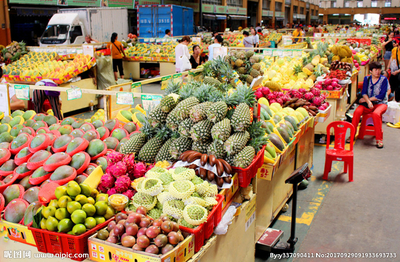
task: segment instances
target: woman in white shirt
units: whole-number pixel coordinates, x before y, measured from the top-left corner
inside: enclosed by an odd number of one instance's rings
[[[253,43],[255,48],[258,48],[259,46],[259,36],[254,28],[251,28],[251,35],[253,38]]]
[[[175,51],[176,71],[177,72],[181,72],[187,70],[188,70],[188,68],[184,68],[183,60],[186,61],[187,59],[187,62],[190,66],[189,58],[190,60],[190,53],[189,55],[188,45],[191,41],[190,37],[188,36],[183,36],[179,44],[176,46]]]
[[[221,43],[223,42],[223,38],[219,35],[217,35],[214,40],[214,44],[213,44],[208,47],[209,53],[209,61],[213,60],[214,58],[214,47],[221,47]]]

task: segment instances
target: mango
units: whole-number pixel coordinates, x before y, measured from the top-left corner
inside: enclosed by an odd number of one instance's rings
[[[73,131],[73,127],[69,125],[63,125],[57,130],[59,131],[61,135],[69,134]]]
[[[104,125],[103,121],[99,120],[97,120],[92,123],[93,125],[96,129],[100,127],[104,126]]]
[[[37,135],[31,140],[30,145],[31,148],[36,148],[42,145],[46,139],[46,136],[43,134],[39,134]]]
[[[67,134],[65,135],[63,135],[55,139],[53,146],[55,148],[60,148],[70,143],[73,138]]]
[[[51,154],[51,153],[45,150],[39,150],[38,152],[34,153],[30,159],[29,158],[29,162],[33,163],[42,161],[49,157]]]
[[[105,127],[109,129],[110,132],[113,130],[117,122],[116,123],[116,119],[110,119],[106,121],[104,125]]]
[[[36,121],[32,119],[29,119],[27,120],[23,123],[26,127],[32,127],[36,122]]]
[[[28,141],[28,137],[27,134],[23,133],[14,138],[12,142],[11,143],[11,149],[15,149],[20,147]]]
[[[14,170],[17,166],[14,162],[14,161],[15,160],[11,159],[9,160],[4,163],[3,164],[0,168],[0,170],[5,171],[14,171]]]
[[[17,155],[18,158],[21,158],[26,156],[32,153],[30,152],[28,147],[24,147],[26,148],[21,149]]]
[[[54,130],[58,130],[61,126],[60,124],[56,123],[51,125],[50,124],[49,129],[50,131]]]
[[[68,117],[64,119],[61,123],[61,125],[71,125],[76,122],[72,117]]]
[[[46,115],[42,113],[38,114],[37,114],[32,118],[36,121],[42,121]]]
[[[10,126],[12,127],[18,124],[22,124],[24,121],[23,117],[21,116],[17,116],[13,118],[9,123]]]
[[[77,171],[83,165],[86,159],[86,155],[84,153],[80,152],[81,153],[74,154],[72,157],[71,161],[70,166],[76,169]]]
[[[83,143],[85,139],[80,137],[79,137],[72,139],[70,143],[68,145],[66,151],[66,153],[70,153],[71,152],[77,148]],[[85,148],[83,149],[81,150],[83,150],[87,149]]]
[[[86,132],[93,129],[93,127],[88,123],[84,123],[80,128],[85,132]]]
[[[58,123],[58,119],[54,116],[52,115],[48,115],[44,117],[43,121],[45,121],[46,122],[48,126],[50,126],[54,124]]]
[[[26,121],[31,119],[35,114],[36,116],[36,112],[33,110],[29,110],[25,112],[25,114],[24,112],[22,116]]]
[[[108,149],[112,149],[115,150],[119,143],[118,139],[114,137],[109,137],[104,140],[104,141]]]
[[[83,137],[85,133],[80,129],[76,129],[74,130],[69,134],[75,138],[78,137]]]
[[[96,129],[98,132],[101,139],[105,134],[106,132],[106,127],[103,126]]]
[[[34,186],[30,184],[29,181],[29,176],[28,176],[24,177],[24,178],[20,180],[19,184],[23,186],[26,191],[28,189]]]
[[[83,136],[83,138],[89,141],[90,142],[92,140],[97,138],[97,132],[96,134],[95,130],[88,130]]]
[[[0,127],[0,134],[4,133],[5,132],[9,132],[9,131],[11,127],[7,124],[1,124]]]
[[[39,211],[42,206],[42,204],[38,201],[30,203],[30,204],[26,210],[24,214],[24,219],[23,224],[26,226],[30,224],[33,220],[34,215]]]
[[[67,154],[63,152],[59,152],[52,155],[46,160],[45,165],[48,165],[57,163],[66,161],[71,159],[71,157]]]
[[[81,121],[74,122],[71,126],[76,129],[81,127],[85,122],[83,120],[79,120]]]
[[[106,169],[108,165],[108,162],[106,158],[104,157],[98,157],[100,158],[96,159],[96,163],[97,165],[102,167],[103,172],[105,172]]]
[[[23,174],[28,172],[30,171],[27,167],[27,163],[23,163],[14,170],[15,172],[15,173],[19,174]]]
[[[0,135],[0,142],[8,142],[10,143],[13,139],[13,137],[9,134],[11,133],[3,133],[1,134]]]
[[[4,219],[9,222],[15,223],[19,223],[23,218],[26,210],[28,206],[28,204],[24,201],[20,199],[15,199],[14,201],[10,202],[10,203],[7,207],[4,212]]]
[[[5,204],[8,205],[11,201],[20,197],[20,195],[23,195],[24,191],[24,189],[20,189],[22,188],[17,184],[14,184],[9,186],[3,191],[3,195],[5,199]]]
[[[136,131],[137,128],[136,127],[135,123],[131,122],[127,123],[126,123],[123,128],[130,134],[131,133],[135,131]]]
[[[79,184],[83,183],[86,179],[87,177],[83,175],[78,175],[74,180]]]
[[[44,121],[38,120],[40,121],[36,121],[32,126],[32,127],[36,132],[39,128],[43,127],[46,127],[46,123]]]
[[[14,126],[13,126],[10,131],[10,135],[14,137],[18,136],[18,135],[20,131],[23,127],[23,125],[22,124],[18,124]]]
[[[23,127],[19,132],[19,134],[25,133],[31,135],[35,136],[33,135],[35,135],[31,129],[27,127]]]
[[[61,180],[67,178],[73,174],[75,170],[73,167],[67,165],[63,165],[63,166],[58,167],[52,174],[50,177],[51,182],[52,181],[56,181]]]
[[[10,116],[4,116],[2,120],[1,119],[1,124],[9,123],[12,119],[12,117]]]
[[[99,154],[106,148],[106,144],[102,141],[99,139],[95,139],[91,141],[90,141],[89,145],[87,149],[87,153],[92,157],[97,156]]]
[[[46,171],[42,168],[44,167],[40,167],[36,169],[31,176],[33,178],[37,178],[45,176],[49,174],[50,173]]]
[[[17,116],[21,116],[25,113],[24,112],[20,110],[16,110],[10,115],[14,118]]]
[[[27,201],[28,203],[32,203],[38,201],[39,187],[31,187],[33,188],[29,188],[27,191],[26,190],[23,196],[23,199]]]

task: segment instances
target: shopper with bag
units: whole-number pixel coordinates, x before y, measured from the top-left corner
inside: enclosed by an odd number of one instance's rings
[[[377,148],[383,148],[382,125],[382,115],[386,112],[387,108],[387,93],[389,82],[386,77],[381,74],[382,65],[378,62],[374,62],[369,65],[371,76],[365,76],[363,83],[363,88],[361,93],[362,97],[359,101],[359,105],[355,111],[353,117],[352,124],[356,129],[360,121],[361,116],[372,113],[372,116],[376,134],[375,135]]]
[[[184,36],[179,42],[179,43],[175,48],[175,54],[176,68],[176,72],[181,72],[189,70],[192,68],[189,60],[190,58],[189,49],[188,51],[188,46],[191,41],[190,37],[188,36]]]
[[[111,43],[107,44],[107,48],[111,49],[111,52],[113,60],[113,68],[115,80],[116,82],[118,79],[118,70],[120,75],[120,76],[123,80],[124,78],[123,65],[122,61],[123,57],[126,57],[123,46],[117,39],[118,39],[118,34],[114,32],[111,37]]]
[[[396,38],[394,41],[393,39],[393,48],[391,53],[391,57],[389,63],[389,67],[391,71],[390,81],[391,91],[395,93],[395,100],[400,103],[400,69],[399,65],[400,57],[400,52],[398,46],[399,42]]]
[[[209,59],[210,61],[214,59],[215,58],[214,55],[214,48],[217,47],[221,47],[222,45],[223,40],[222,36],[218,35],[216,35],[214,41],[215,42],[208,47],[209,53]]]

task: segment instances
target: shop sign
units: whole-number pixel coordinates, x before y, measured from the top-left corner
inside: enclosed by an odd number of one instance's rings
[[[238,9],[238,13],[236,14],[241,15],[247,15],[247,8],[241,8],[239,7]]]
[[[92,6],[99,7],[101,4],[101,0],[64,0],[65,4],[63,5],[74,6]],[[60,1],[59,1],[57,2],[62,2]]]
[[[163,90],[167,88],[169,81],[172,77],[170,74],[169,76],[165,76],[161,78],[162,81],[161,90]]]
[[[236,15],[238,12],[238,7],[228,6],[227,5],[226,10],[227,14],[234,15]]]
[[[199,12],[199,3],[184,2],[178,1],[169,0],[165,0],[164,3],[164,4],[168,5],[170,4],[179,5],[192,8],[194,12]]]
[[[130,8],[130,9],[134,8],[134,0],[9,0],[9,4],[24,4],[43,5],[47,5],[70,6],[87,6],[108,7],[121,7]],[[161,1],[154,0],[148,1],[144,0],[140,1],[138,2],[155,2],[159,4]]]
[[[138,1],[138,5],[146,5],[161,4],[161,1],[159,0],[138,0],[137,3]],[[171,2],[173,2],[172,0]]]
[[[19,4],[36,4],[53,5],[57,5],[57,0],[9,0],[9,3],[12,4],[14,3]]]
[[[215,13],[214,6],[214,5],[207,4],[203,4],[202,7],[202,12],[207,13]]]
[[[226,9],[227,7],[226,6],[222,6],[216,5],[216,13],[221,13],[226,14]]]
[[[262,16],[265,17],[272,17],[273,16],[273,12],[269,10],[263,10],[262,12]]]
[[[134,8],[134,0],[102,0],[101,6],[112,7],[121,7],[130,8]]]

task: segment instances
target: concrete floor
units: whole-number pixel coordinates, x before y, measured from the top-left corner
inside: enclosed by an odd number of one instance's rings
[[[354,147],[355,158],[354,163],[354,182],[349,183],[347,174],[338,174],[343,167],[342,163],[334,165],[329,177],[330,181],[322,181],[325,158],[325,147],[316,146],[314,150],[314,168],[309,187],[305,190],[299,191],[298,200],[298,209],[296,235],[299,239],[296,245],[296,255],[302,255],[311,254],[314,258],[300,258],[280,259],[284,261],[306,262],[317,261],[335,261],[339,259],[331,258],[326,259],[316,258],[317,253],[324,254],[331,252],[349,253],[350,256],[356,252],[366,253],[397,252],[399,244],[396,240],[400,232],[398,224],[400,211],[395,206],[400,198],[398,191],[400,187],[400,181],[398,177],[398,171],[392,163],[400,160],[397,151],[400,141],[399,130],[383,126],[385,147],[381,149],[375,148],[375,140],[368,136],[363,140],[357,140]],[[290,231],[290,209],[287,213],[283,213],[271,227],[284,230],[285,234],[282,240],[286,241],[289,237]],[[354,258],[352,259],[340,259],[342,261],[376,261],[379,259]],[[397,258],[387,259],[391,261],[400,261],[400,252]],[[256,262],[267,261],[263,258],[256,258]],[[276,260],[270,257],[268,261]]]

